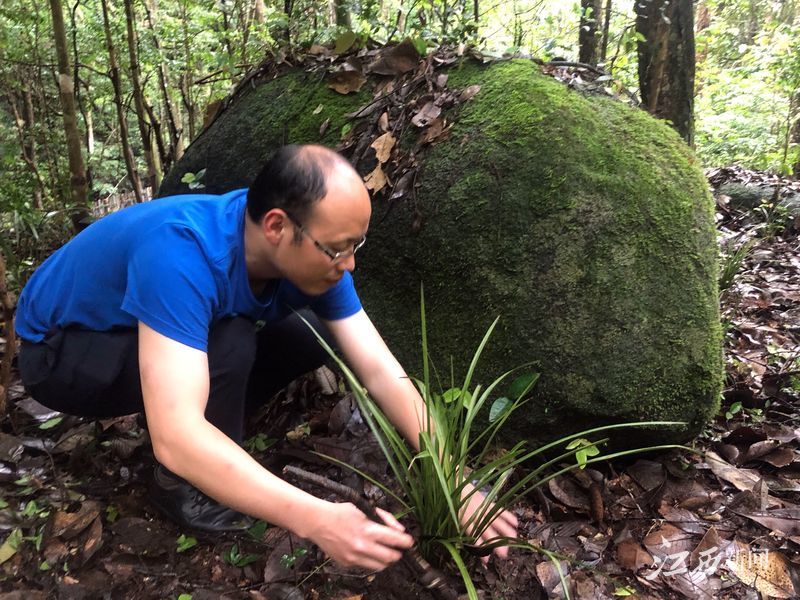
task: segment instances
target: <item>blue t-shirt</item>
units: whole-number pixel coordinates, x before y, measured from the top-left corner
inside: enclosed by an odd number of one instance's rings
[[[359,311],[361,306],[349,272],[327,292],[318,296],[307,296],[286,279],[271,280],[259,297],[252,294],[246,270],[244,246],[244,225],[247,190],[237,190],[224,195],[184,195],[164,198],[126,208],[95,222],[52,255],[39,267],[21,293],[16,314],[16,330],[23,339],[39,343],[49,331],[70,327],[101,331],[119,328],[134,328],[139,320],[164,336],[206,352],[209,327],[221,318],[239,315],[267,323],[279,320],[301,308],[310,307],[322,319],[333,320],[345,318]]]

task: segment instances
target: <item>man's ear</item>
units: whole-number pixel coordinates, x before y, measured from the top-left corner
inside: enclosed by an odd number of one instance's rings
[[[289,232],[291,224],[285,212],[280,209],[275,208],[268,211],[262,218],[260,225],[262,231],[269,242],[275,244],[279,243],[283,235]]]

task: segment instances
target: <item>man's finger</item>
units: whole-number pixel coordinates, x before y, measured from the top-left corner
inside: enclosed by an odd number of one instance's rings
[[[401,532],[405,532],[405,527],[389,512],[385,510],[380,508],[375,508],[376,512],[386,525],[396,530]]]

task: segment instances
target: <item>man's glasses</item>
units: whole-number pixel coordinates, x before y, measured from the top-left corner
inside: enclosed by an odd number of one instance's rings
[[[353,256],[366,242],[366,235],[352,245],[352,248],[341,251],[334,250],[312,237],[299,220],[295,218],[292,214],[284,210],[288,218],[298,227],[301,232],[312,241],[316,248],[330,258],[332,262],[337,262]]]

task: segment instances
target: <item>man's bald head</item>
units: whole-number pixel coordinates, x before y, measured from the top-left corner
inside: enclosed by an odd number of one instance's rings
[[[248,190],[247,207],[248,214],[253,221],[258,222],[270,209],[277,208],[284,210],[303,223],[312,211],[314,205],[325,197],[332,182],[362,185],[361,178],[346,159],[331,149],[317,145],[288,145],[279,149],[265,165]]]

